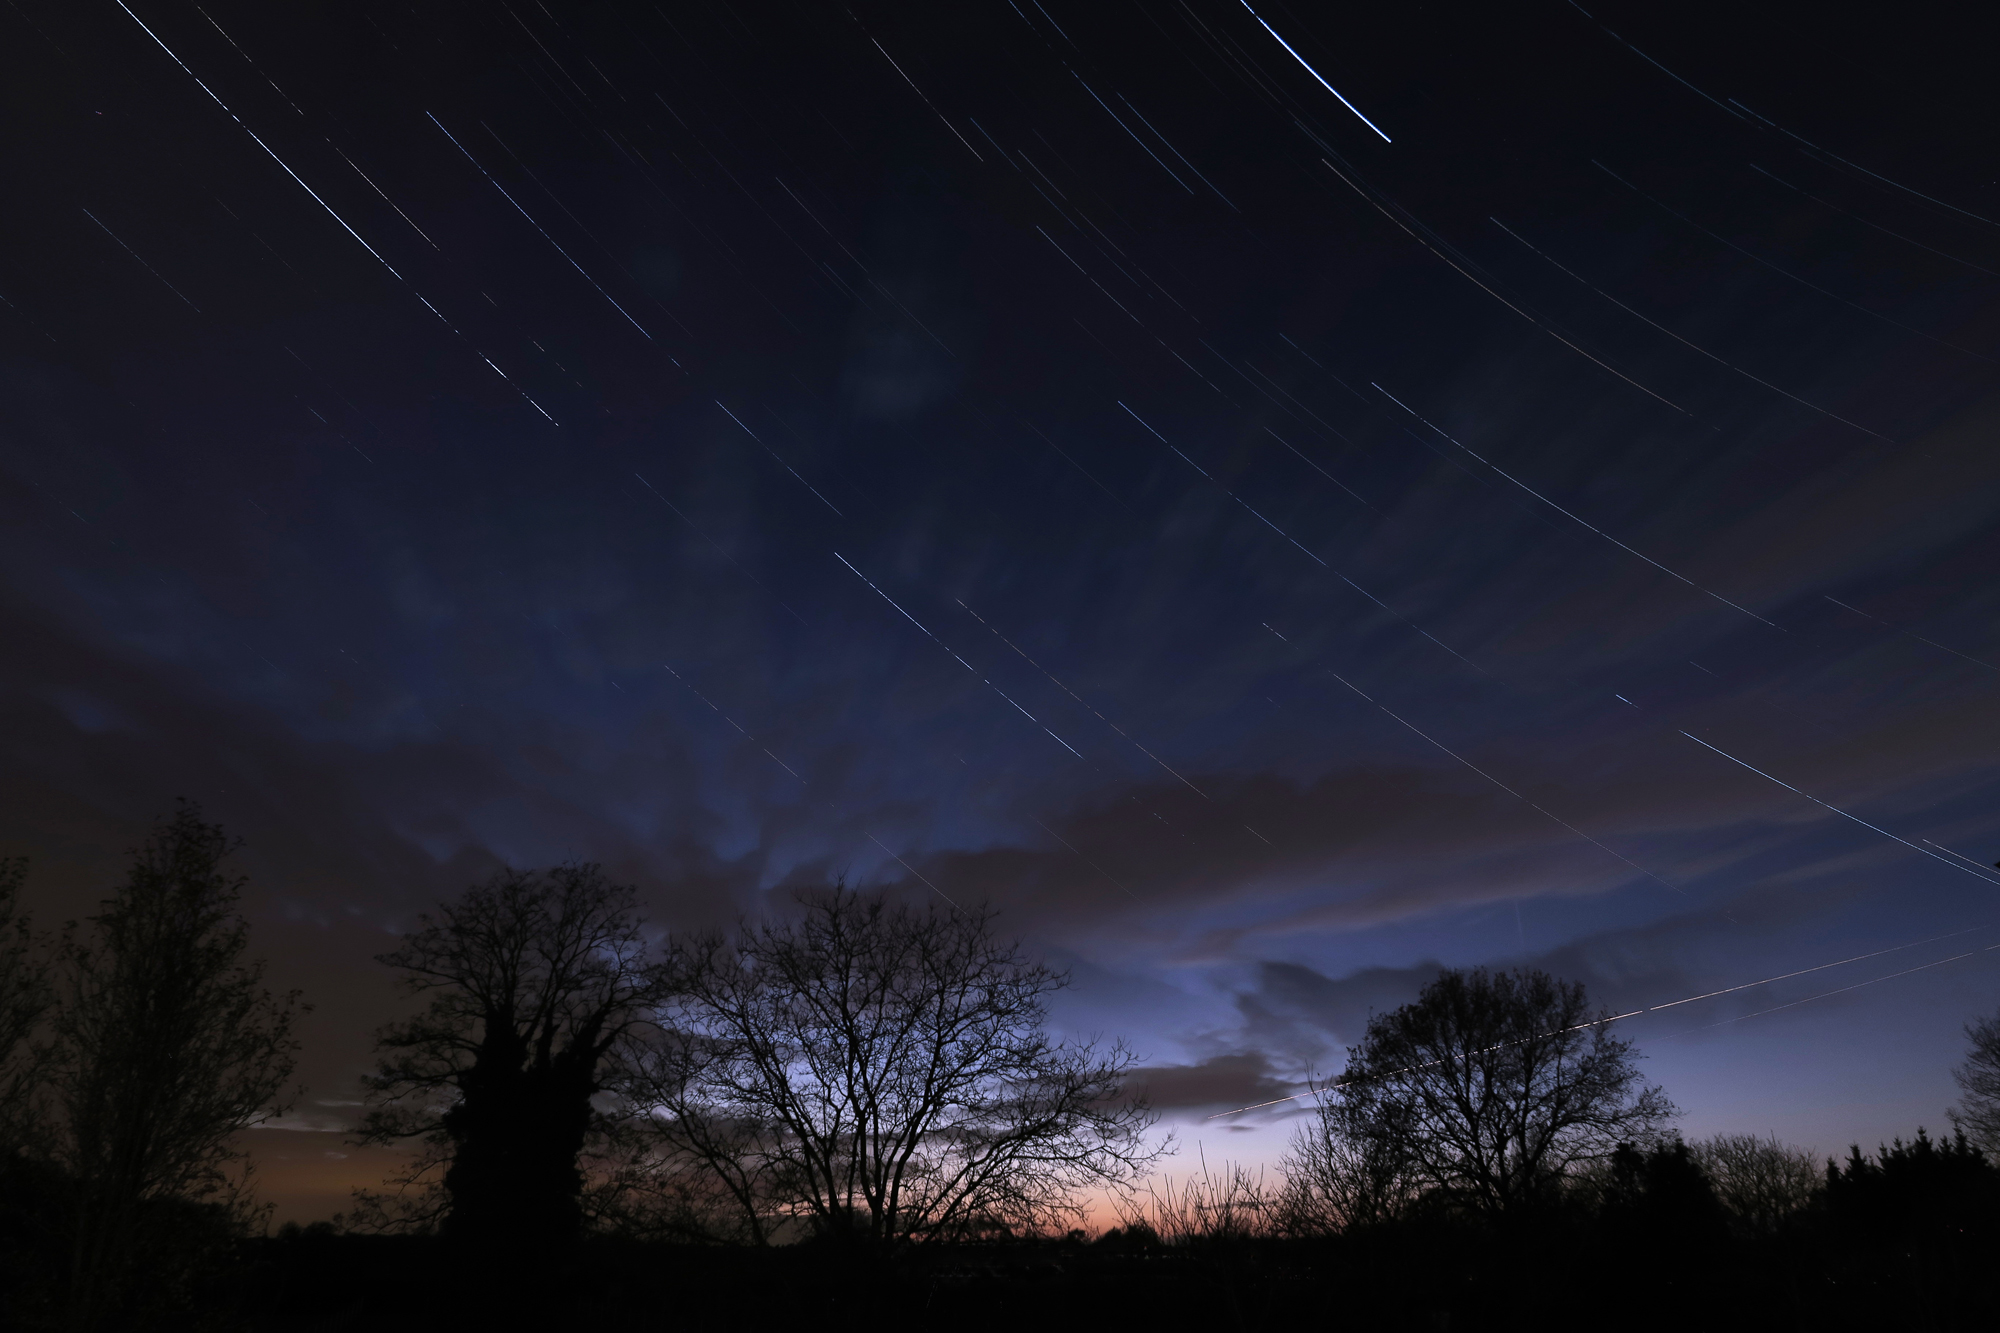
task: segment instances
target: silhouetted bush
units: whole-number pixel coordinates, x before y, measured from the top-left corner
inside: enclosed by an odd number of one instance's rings
[[[1728,1215],[1710,1179],[1685,1142],[1676,1139],[1644,1149],[1628,1143],[1619,1145],[1608,1164],[1599,1211],[1602,1226],[1657,1257],[1695,1263],[1714,1262],[1725,1248],[1728,1237]]]

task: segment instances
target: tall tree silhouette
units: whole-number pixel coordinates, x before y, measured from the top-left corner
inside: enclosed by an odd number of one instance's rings
[[[144,1324],[144,1306],[171,1308],[192,1270],[188,1249],[194,1234],[240,1228],[252,1216],[236,1138],[242,1130],[277,1112],[299,1050],[291,1026],[301,1008],[297,995],[275,996],[264,987],[262,963],[247,958],[248,926],[235,910],[245,881],[222,866],[237,844],[185,802],[135,854],[127,880],[83,928],[70,927],[58,952],[56,1002],[50,1022],[52,1046],[40,1104],[49,1153],[71,1186],[69,1314],[72,1327],[89,1328],[113,1319]]]
[[[592,1099],[610,1085],[615,1047],[645,1013],[649,989],[643,939],[631,887],[610,883],[595,865],[566,865],[542,871],[504,871],[419,920],[420,928],[378,960],[402,972],[409,991],[429,1000],[422,1013],[385,1029],[378,1037],[379,1069],[367,1080],[374,1104],[362,1128],[363,1142],[421,1141],[426,1150],[406,1184],[400,1220],[439,1223],[446,1234],[476,1244],[548,1244],[573,1238],[582,1224],[580,1154],[600,1122]],[[379,1197],[368,1200],[382,1217],[398,1216],[395,1206]]]
[[[30,1038],[49,1006],[51,997],[47,964],[26,914],[19,909],[18,895],[27,872],[27,859],[0,857],[0,1157],[19,1150],[29,1129],[27,1112],[30,1092],[38,1079],[42,1052]]]
[[[718,1185],[710,1196],[732,1203],[739,1233],[768,1242],[778,1222],[803,1223],[817,1234],[874,1244],[1048,1223],[1072,1214],[1081,1188],[1117,1189],[1154,1158],[1144,1136],[1154,1117],[1144,1105],[1118,1096],[1131,1056],[1123,1047],[1056,1041],[1046,1031],[1046,998],[1067,980],[994,936],[992,912],[909,908],[838,887],[799,896],[804,914],[795,920],[680,941],[663,967],[661,1038],[649,1046],[633,1096],[649,1108],[661,1175],[671,1182],[691,1173]]]
[[[1959,1107],[1951,1112],[1952,1121],[1989,1154],[2000,1157],[2000,1013],[1969,1024],[1965,1030],[1972,1046],[1965,1061],[1954,1070],[1954,1076],[1964,1095]]]
[[[1571,1166],[1608,1159],[1623,1141],[1646,1141],[1675,1111],[1661,1090],[1640,1080],[1630,1042],[1615,1037],[1589,1009],[1583,986],[1539,971],[1491,972],[1444,971],[1410,1004],[1372,1018],[1343,1075],[1322,1101],[1324,1132],[1355,1145],[1363,1157],[1442,1201],[1496,1215],[1540,1203]]]

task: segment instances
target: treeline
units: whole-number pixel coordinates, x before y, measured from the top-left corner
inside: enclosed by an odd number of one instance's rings
[[[1578,984],[1533,972],[1445,971],[1411,1004],[1373,1018],[1339,1077],[1318,1088],[1283,1160],[1267,1177],[1221,1163],[1170,1176],[1154,1112],[1124,1088],[1136,1060],[1121,1043],[1058,1040],[1047,1031],[1047,999],[1068,981],[996,935],[990,910],[907,906],[835,886],[802,894],[788,919],[658,938],[639,916],[633,891],[587,865],[498,874],[425,916],[382,961],[405,980],[412,1013],[380,1033],[359,1141],[408,1147],[410,1168],[333,1222],[269,1231],[241,1151],[242,1130],[281,1112],[291,1097],[300,997],[272,994],[249,948],[225,833],[186,805],[135,852],[127,879],[87,921],[39,935],[16,908],[25,865],[0,862],[0,1322],[25,1329],[340,1328],[398,1318],[445,1327],[615,1319],[648,1327],[699,1319],[844,1325],[926,1316],[974,1328],[1081,1317],[1243,1327],[1311,1312],[1397,1328],[1545,1326],[1559,1320],[1959,1328],[1980,1317],[1999,1220],[2000,1020],[1975,1025],[1956,1130],[1826,1162],[1772,1140],[1728,1135],[1691,1145],[1672,1133],[1675,1109]],[[1093,1237],[1079,1229],[1085,1198],[1111,1201],[1117,1224]]]

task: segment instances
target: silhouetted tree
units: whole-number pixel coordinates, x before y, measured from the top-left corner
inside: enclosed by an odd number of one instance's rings
[[[1416,1195],[1416,1185],[1406,1170],[1405,1157],[1391,1142],[1346,1133],[1339,1118],[1322,1107],[1320,1113],[1297,1128],[1279,1166],[1283,1181],[1277,1201],[1277,1227],[1289,1235],[1330,1235],[1393,1220],[1406,1212]]]
[[[1718,1247],[1726,1237],[1726,1211],[1697,1155],[1681,1139],[1673,1138],[1644,1148],[1632,1143],[1618,1144],[1607,1164],[1600,1202],[1605,1223],[1629,1233],[1650,1251]]]
[[[1390,1171],[1441,1201],[1492,1214],[1546,1201],[1570,1167],[1607,1158],[1622,1141],[1646,1142],[1675,1111],[1660,1089],[1641,1081],[1629,1042],[1611,1035],[1602,1012],[1592,1017],[1583,986],[1536,971],[1493,973],[1444,971],[1409,1005],[1372,1017],[1342,1076],[1322,1100],[1323,1133],[1347,1142],[1374,1171]]]
[[[1972,1046],[1965,1061],[1954,1070],[1954,1076],[1964,1095],[1959,1107],[1950,1112],[1953,1124],[1966,1131],[1973,1141],[1990,1154],[2000,1155],[2000,1014],[1970,1023],[1965,1030]]]
[[[27,870],[26,858],[0,858],[0,1326],[27,1325],[36,1306],[49,1303],[50,1273],[60,1273],[66,1257],[59,1244],[62,1223],[63,1183],[44,1158],[29,1151],[46,1145],[36,1133],[30,1102],[44,1063],[45,1046],[33,1039],[52,999],[47,959],[17,898]]]
[[[379,1069],[367,1080],[374,1104],[361,1129],[364,1143],[419,1141],[425,1148],[399,1202],[364,1195],[377,1220],[440,1224],[449,1236],[486,1246],[558,1243],[576,1236],[583,1222],[581,1155],[592,1136],[608,1127],[592,1101],[615,1082],[616,1047],[644,1019],[650,993],[640,920],[631,887],[612,884],[595,865],[566,865],[543,871],[503,871],[419,920],[420,928],[378,960],[402,972],[409,991],[430,1000],[424,1011],[378,1035]]]
[[[1823,1171],[1811,1152],[1786,1145],[1776,1138],[1722,1134],[1691,1146],[1695,1158],[1712,1183],[1724,1208],[1748,1231],[1767,1234],[1775,1231],[1788,1219],[1806,1211],[1823,1186]]]
[[[303,1009],[296,992],[277,997],[264,987],[262,962],[246,958],[249,928],[236,909],[245,881],[221,865],[238,846],[188,802],[135,853],[127,881],[81,931],[72,923],[59,949],[50,1054],[40,1105],[48,1153],[69,1186],[69,1316],[72,1327],[91,1328],[110,1320],[144,1323],[143,1308],[174,1309],[197,1270],[200,1247],[241,1232],[255,1218],[237,1135],[276,1113],[295,1064],[294,1019]]]
[[[27,871],[27,858],[0,858],[0,1157],[19,1150],[29,1129],[29,1095],[39,1076],[43,1050],[30,1040],[48,1009],[52,998],[47,965],[25,913],[19,908],[19,893]]]
[[[681,941],[663,966],[661,1037],[648,1048],[635,1098],[647,1107],[659,1152],[656,1170],[670,1180],[697,1172],[718,1183],[746,1237],[768,1243],[775,1224],[791,1218],[824,1235],[878,1243],[1044,1225],[1076,1213],[1076,1192],[1085,1187],[1121,1188],[1156,1155],[1144,1138],[1155,1117],[1143,1104],[1118,1097],[1133,1058],[1123,1046],[1054,1041],[1045,1031],[1046,997],[1068,981],[993,936],[991,911],[913,909],[838,887],[800,896],[801,918]]]

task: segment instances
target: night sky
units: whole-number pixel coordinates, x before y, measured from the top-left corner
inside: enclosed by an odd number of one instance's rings
[[[0,16],[7,206],[0,220],[0,853],[31,855],[30,897],[43,925],[90,912],[152,820],[185,795],[245,839],[256,947],[310,1000],[301,1101],[254,1145],[281,1217],[326,1217],[385,1162],[345,1143],[372,1031],[402,1003],[373,959],[420,910],[501,866],[592,859],[640,887],[657,929],[722,923],[830,879],[1001,907],[1004,927],[1074,975],[1058,1024],[1127,1037],[1187,1150],[1272,1162],[1307,1101],[1209,1120],[1339,1067],[1368,1012],[1406,1002],[1440,966],[1545,966],[1621,1012],[1743,987],[1622,1022],[1696,1134],[1769,1131],[1827,1152],[1943,1123],[1965,1020],[1994,1006],[2000,971],[2000,587],[2000,125],[1989,51],[1963,5],[1814,12],[1796,6],[1334,5],[1223,0],[867,5],[12,0]]]

